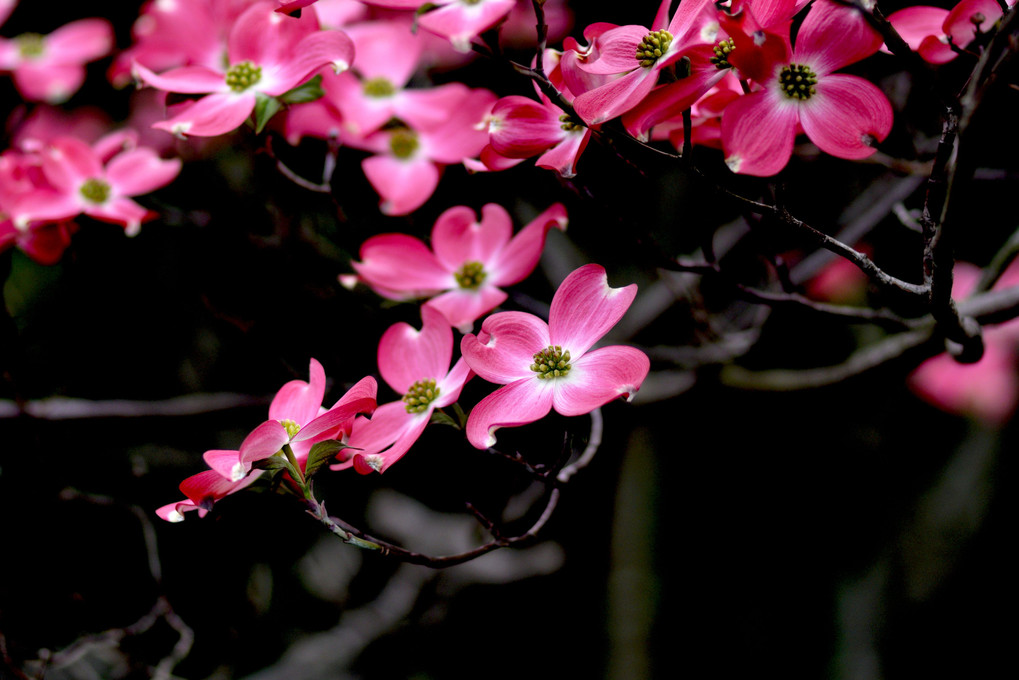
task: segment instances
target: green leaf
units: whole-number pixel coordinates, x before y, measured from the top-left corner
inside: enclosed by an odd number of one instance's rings
[[[256,461],[252,463],[252,468],[273,471],[284,469],[288,469],[290,466],[289,462],[283,455],[274,454],[274,455],[264,459]]]
[[[323,97],[325,93],[321,85],[322,75],[317,75],[307,82],[283,93],[279,98],[283,103],[290,104],[305,103],[315,101]]]
[[[453,407],[455,413],[460,424],[461,429],[465,428],[468,418],[468,414],[464,412],[463,408],[459,404],[458,402],[454,402]]]
[[[255,130],[256,134],[261,132],[267,123],[280,109],[282,105],[278,99],[261,93],[256,93],[255,120]]]
[[[437,409],[433,411],[429,422],[435,424],[447,425],[458,429],[462,429],[460,425],[451,417],[443,411]]]
[[[310,450],[308,459],[306,463],[305,474],[306,479],[309,479],[325,465],[331,461],[339,451],[349,447],[337,440],[327,440],[315,444]]]

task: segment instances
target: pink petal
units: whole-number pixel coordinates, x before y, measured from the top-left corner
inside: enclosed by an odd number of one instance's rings
[[[466,427],[467,438],[472,445],[479,449],[485,449],[494,446],[496,442],[495,431],[501,427],[514,427],[530,423],[540,419],[547,415],[551,409],[553,397],[553,381],[539,379],[532,373],[530,377],[512,382],[500,388],[486,397],[471,410]]]
[[[459,398],[461,392],[466,383],[474,375],[466,361],[461,357],[454,365],[449,372],[438,384],[441,391],[439,395],[434,401],[432,405],[436,408],[442,408],[456,402]]]
[[[163,160],[149,147],[142,147],[121,153],[113,158],[106,167],[106,178],[118,195],[127,197],[147,194],[168,184],[179,174],[182,164],[180,159]]]
[[[620,346],[608,346],[586,353],[579,359],[572,362],[572,368],[567,376],[554,379],[553,408],[559,413],[566,416],[583,415],[619,397],[631,397],[639,389],[649,370],[649,360],[646,354],[632,347]]]
[[[811,65],[819,78],[873,54],[883,45],[883,39],[867,22],[860,11],[851,6],[838,3],[831,0],[816,0],[803,22],[797,34],[794,52],[794,62]]]
[[[557,202],[541,213],[513,237],[511,241],[494,256],[488,268],[493,286],[508,286],[520,282],[532,272],[539,260],[544,247],[548,231],[553,228],[565,231],[568,221],[565,207]]]
[[[482,89],[473,89],[463,98],[444,123],[437,127],[421,131],[422,142],[429,156],[435,161],[447,164],[460,163],[464,158],[475,158],[488,143],[489,139],[485,123],[488,116],[497,99],[495,93]]]
[[[208,470],[192,476],[184,480],[179,486],[180,490],[191,500],[194,505],[207,512],[215,501],[244,488],[257,479],[258,475],[250,475],[239,481],[233,482],[226,479],[214,470]]]
[[[381,197],[380,210],[387,215],[405,215],[422,206],[433,193],[438,184],[440,172],[434,163],[425,158],[417,159],[403,160],[388,156],[372,156],[362,161],[362,168],[369,181]]]
[[[638,25],[624,25],[606,31],[599,37],[597,58],[591,60],[577,63],[577,67],[590,74],[603,75],[612,75],[625,73],[642,68],[636,57],[637,48],[646,36],[651,32],[648,28]]]
[[[239,448],[239,458],[242,463],[249,463],[267,458],[273,455],[290,441],[290,436],[278,420],[269,420],[261,424],[246,437]]]
[[[444,293],[427,301],[424,306],[437,310],[442,314],[451,325],[463,333],[470,332],[476,320],[504,302],[507,297],[505,292],[491,285],[483,285],[474,290],[458,288]]]
[[[920,55],[925,61],[935,64],[942,64],[953,60],[958,56],[951,46],[937,37],[932,35],[923,39],[917,50]]]
[[[366,283],[393,291],[404,291],[411,297],[434,295],[438,291],[452,287],[455,283],[451,273],[438,262],[432,252],[420,241],[404,234],[384,234],[372,237],[363,244],[360,251],[361,262],[351,262],[352,266]]]
[[[250,466],[239,462],[239,451],[235,450],[208,450],[203,455],[203,459],[207,465],[223,477],[231,482],[236,481],[245,476],[250,469]]]
[[[433,129],[449,119],[451,113],[464,98],[470,95],[470,89],[461,83],[447,83],[447,84],[425,89],[404,90],[395,98],[393,105],[396,116],[415,129]]]
[[[129,236],[133,236],[137,234],[140,228],[141,224],[157,216],[155,212],[149,210],[128,198],[116,197],[102,204],[86,206],[82,211],[92,218],[111,223],[122,225]]]
[[[106,19],[92,18],[70,22],[45,37],[46,59],[59,63],[70,63],[81,64],[98,59],[108,54],[114,46],[114,38],[112,26]]]
[[[270,420],[282,421],[288,419],[294,421],[297,425],[302,426],[312,421],[319,413],[325,391],[326,378],[323,367],[316,359],[312,358],[309,364],[309,382],[298,380],[290,381],[280,388],[270,405],[269,416]]]
[[[945,33],[951,35],[956,45],[960,47],[966,47],[976,36],[976,27],[971,20],[974,15],[980,14],[984,17],[978,28],[983,32],[989,32],[993,25],[1002,14],[1001,9],[996,0],[961,0],[950,12],[946,18],[942,28]]]
[[[255,107],[256,99],[254,92],[239,93],[216,93],[208,95],[199,100],[180,114],[168,120],[153,124],[153,128],[165,130],[172,133],[194,136],[215,136],[235,130],[250,116]]]
[[[378,362],[380,373],[385,381],[398,393],[402,395],[417,381],[428,379],[441,380],[448,373],[453,347],[453,335],[451,325],[439,311],[428,307],[422,307],[421,313],[423,325],[420,331],[403,322],[392,325],[382,336],[378,350]]]
[[[481,0],[473,5],[455,2],[419,16],[418,25],[426,30],[446,38],[460,51],[466,51],[470,39],[491,28],[511,11],[516,4],[516,0]]]
[[[609,287],[604,268],[596,264],[590,264],[579,268],[566,277],[555,293],[551,304],[549,326],[550,344],[561,346],[570,352],[574,360],[578,359],[613,327],[623,316],[636,296],[637,286],[633,284],[620,288]]]
[[[71,97],[82,85],[86,76],[86,68],[77,64],[51,64],[27,62],[18,67],[13,75],[16,87],[23,97],[31,101],[40,101],[52,104],[61,104]]]
[[[874,153],[875,149],[869,144],[870,140],[882,141],[891,129],[893,118],[891,106],[884,94],[873,84],[856,76],[841,74],[833,74],[820,79],[817,85],[817,93],[802,105],[800,111],[800,121],[806,134],[821,150],[840,158],[857,159],[866,157]]]
[[[466,335],[461,342],[461,353],[472,370],[486,381],[503,384],[526,378],[533,378],[537,375],[529,368],[534,361],[533,355],[551,345],[548,326],[536,316],[521,312],[512,311],[493,314],[483,321],[481,331],[476,335]]]
[[[228,37],[228,52],[230,65],[245,61],[250,61],[264,68],[274,69],[297,56],[296,46],[303,38],[319,31],[318,21],[315,12],[302,12],[300,19],[275,13],[275,2],[259,2],[246,9],[234,22]]]
[[[231,90],[226,83],[224,74],[202,66],[185,66],[169,70],[161,74],[156,74],[140,64],[135,64],[133,70],[142,82],[162,91],[192,94],[200,94],[216,92],[226,93]]]
[[[591,137],[591,130],[586,127],[582,130],[569,132],[561,143],[551,148],[536,159],[535,166],[555,171],[558,175],[566,179],[576,177],[576,167],[579,159]]]
[[[337,30],[318,31],[308,36],[299,43],[287,60],[275,68],[267,68],[265,74],[266,85],[255,85],[257,89],[273,96],[278,96],[307,80],[322,67],[329,66],[337,73],[347,70],[354,59],[354,45],[346,34]]]
[[[416,70],[425,45],[419,36],[409,33],[406,26],[388,21],[370,21],[353,25],[345,29],[354,44],[357,57],[356,69],[365,80],[383,76],[398,88],[402,88],[410,79]]]
[[[350,456],[346,461],[330,466],[334,470],[344,469],[353,466],[363,475],[377,470],[366,460],[370,457],[381,473],[405,454],[425,429],[430,418],[431,410],[418,414],[408,413],[402,400],[381,405],[375,412],[370,421],[359,419],[355,425],[347,444],[352,448],[340,453]]]
[[[436,257],[445,269],[456,272],[467,262],[478,262],[486,266],[509,241],[512,231],[512,221],[507,211],[501,205],[489,203],[482,207],[482,218],[479,222],[473,209],[463,206],[457,206],[444,211],[436,221],[432,231],[431,240]]]
[[[947,9],[927,6],[913,6],[899,10],[888,16],[888,20],[911,49],[918,50],[924,39],[930,36],[937,36],[942,34],[942,26],[949,13]]]
[[[559,116],[563,111],[551,105],[546,106],[525,97],[513,95],[500,99],[492,109],[492,122],[489,127],[490,138],[493,148],[500,154],[508,157],[525,158],[538,154],[562,142],[568,133],[563,129]]]
[[[91,178],[99,178],[103,176],[103,168],[100,160],[89,145],[80,139],[72,137],[59,137],[52,141],[49,149],[42,154],[42,168],[48,181],[56,188],[64,192],[77,192],[83,182]]]
[[[653,88],[657,79],[658,71],[653,68],[639,68],[615,80],[580,95],[574,101],[574,107],[576,112],[587,125],[596,125],[621,115],[638,104]]]
[[[781,93],[766,90],[741,97],[731,102],[725,110],[721,120],[722,143],[725,150],[727,164],[733,172],[758,176],[771,176],[784,168],[792,154],[798,120],[797,105],[791,102],[787,104],[780,100],[785,97]]]

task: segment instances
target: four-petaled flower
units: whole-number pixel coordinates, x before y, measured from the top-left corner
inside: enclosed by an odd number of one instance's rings
[[[477,448],[489,448],[495,444],[494,430],[530,423],[544,417],[552,409],[565,416],[586,414],[618,397],[631,397],[641,386],[649,370],[649,358],[638,349],[625,346],[613,346],[591,349],[622,317],[634,299],[637,287],[633,284],[622,288],[610,288],[605,271],[600,265],[588,264],[568,275],[554,295],[547,324],[532,314],[512,311],[493,314],[485,320],[479,333],[465,336],[460,344],[463,357],[472,370],[485,380],[505,385],[486,397],[472,409],[467,424],[467,439]]]

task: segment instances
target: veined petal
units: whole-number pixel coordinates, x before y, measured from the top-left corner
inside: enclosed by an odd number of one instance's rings
[[[127,197],[147,194],[168,184],[179,174],[182,164],[180,159],[161,159],[153,149],[146,147],[141,147],[118,154],[106,166],[106,178],[110,183],[116,194]]]
[[[867,22],[860,11],[854,7],[829,0],[816,0],[804,20],[798,32],[794,50],[794,62],[810,64],[820,80],[826,75],[875,53],[883,43],[883,39]]]
[[[467,333],[471,331],[476,320],[505,301],[507,294],[502,290],[491,285],[483,285],[475,290],[468,290],[459,288],[448,291],[425,302],[425,306],[439,311],[453,327],[457,328],[462,333]]]
[[[290,419],[300,426],[303,426],[313,420],[319,413],[325,391],[326,377],[323,367],[316,359],[312,358],[309,363],[309,382],[298,380],[291,380],[281,387],[270,404],[269,413],[269,419],[280,421]]]
[[[621,115],[635,106],[653,89],[659,72],[652,66],[651,68],[639,68],[616,79],[578,96],[574,101],[575,112],[589,125],[596,125]]]
[[[277,96],[299,85],[324,66],[329,66],[337,73],[347,70],[354,59],[354,46],[349,37],[343,32],[334,29],[319,32],[309,35],[298,44],[294,53],[284,62],[275,67],[266,69],[264,85],[255,85],[257,89],[270,95]]]
[[[268,420],[260,425],[247,436],[242,443],[239,450],[239,458],[242,463],[249,463],[267,458],[271,456],[281,449],[283,445],[289,443],[290,437],[283,425],[278,420]]]
[[[346,469],[353,466],[360,474],[367,474],[373,471],[382,472],[407,452],[426,427],[430,418],[431,410],[421,413],[408,413],[405,405],[401,400],[384,404],[377,409],[370,421],[358,418],[348,441],[349,448],[339,454],[343,457],[349,456],[345,461],[329,466],[334,470]]]
[[[593,60],[578,62],[576,67],[588,73],[599,75],[612,75],[630,72],[641,67],[636,57],[637,48],[646,36],[651,32],[648,28],[638,25],[624,25],[606,31],[599,36],[597,57]]]
[[[574,360],[579,358],[611,329],[623,316],[636,296],[637,288],[635,283],[618,289],[608,286],[606,270],[598,264],[590,264],[579,268],[568,275],[557,290],[552,300],[549,319],[550,344],[560,346],[571,353]]]
[[[624,346],[608,346],[586,353],[580,358],[572,362],[572,368],[567,376],[554,379],[553,408],[562,415],[573,416],[585,414],[619,397],[630,397],[639,389],[649,370],[649,360],[646,354],[635,348]]]
[[[539,380],[535,374],[531,376],[505,385],[486,397],[471,410],[466,427],[466,431],[469,442],[478,449],[485,449],[494,446],[496,442],[495,431],[502,427],[514,427],[530,423],[540,419],[547,415],[551,409],[553,397],[553,385],[551,380]]]
[[[591,137],[591,131],[588,127],[583,130],[568,132],[561,143],[549,149],[535,160],[535,166],[553,170],[565,179],[575,177],[577,164]]]
[[[431,240],[436,257],[443,266],[450,271],[457,271],[467,262],[479,262],[486,266],[510,240],[512,232],[512,221],[508,212],[501,205],[489,203],[482,207],[482,218],[479,222],[474,211],[467,206],[456,206],[443,212],[436,221],[432,231]]]
[[[386,330],[379,343],[378,354],[379,371],[385,381],[398,393],[402,395],[417,381],[424,379],[440,380],[448,373],[453,349],[453,335],[451,325],[438,310],[423,306],[421,310],[423,325],[420,331],[403,322],[395,324]]]
[[[461,342],[461,352],[471,369],[481,377],[490,382],[505,384],[523,378],[532,378],[537,375],[530,369],[534,354],[546,348],[551,344],[548,326],[541,319],[528,313],[512,311],[493,314],[483,321],[481,331],[476,335],[466,335]]]
[[[544,247],[548,231],[554,227],[565,232],[568,222],[565,206],[557,202],[541,213],[512,238],[506,246],[496,253],[488,268],[493,285],[504,286],[512,285],[521,281],[533,271],[539,260]]]
[[[516,158],[527,158],[542,152],[560,143],[568,133],[563,128],[558,116],[563,112],[552,104],[544,105],[522,96],[513,95],[501,98],[493,108],[489,132],[492,146],[501,155]]]
[[[235,130],[249,117],[254,109],[256,101],[255,93],[249,91],[240,94],[228,93],[216,93],[208,95],[197,101],[180,114],[168,120],[153,124],[153,128],[165,130],[173,134],[196,136],[216,136]]]
[[[758,176],[770,176],[784,168],[792,154],[798,119],[797,104],[791,102],[787,104],[780,101],[784,95],[768,90],[740,97],[730,103],[724,112],[721,121],[721,136],[727,164],[733,172]]]
[[[988,32],[1002,14],[1001,8],[995,0],[961,0],[949,13],[943,24],[943,31],[951,36],[958,47],[965,47],[975,38],[978,25],[973,23],[972,18],[978,14],[984,18],[979,23],[979,29],[983,32]],[[1014,2],[1009,2],[1010,6],[1014,6]]]
[[[361,278],[371,286],[377,286],[393,291],[403,291],[413,296],[431,295],[438,291],[450,288],[455,284],[452,274],[439,263],[432,252],[420,240],[404,234],[382,234],[370,238],[361,246],[360,253],[361,261],[350,263]]]
[[[250,61],[264,68],[274,68],[294,58],[297,53],[296,47],[303,38],[320,31],[316,13],[312,11],[302,13],[300,18],[286,16],[275,12],[276,2],[257,2],[240,14],[231,28],[228,38],[228,54],[231,65],[244,61]]]
[[[185,66],[172,69],[161,74],[156,74],[140,64],[135,63],[132,71],[146,84],[162,91],[190,94],[200,94],[216,92],[225,93],[230,91],[223,74],[203,66]]]
[[[233,450],[208,450],[203,455],[203,459],[207,465],[222,476],[223,478],[233,482],[237,481],[246,476],[250,468],[250,464],[241,463],[239,457],[239,451]]]
[[[880,141],[886,137],[891,128],[893,120],[892,108],[884,94],[873,84],[859,77],[845,74],[832,74],[818,80],[816,94],[800,108],[800,121],[808,137],[823,151],[840,158],[857,159],[866,157],[874,153],[873,140]]]

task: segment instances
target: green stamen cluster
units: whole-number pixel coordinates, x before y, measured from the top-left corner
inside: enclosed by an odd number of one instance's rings
[[[465,263],[461,269],[454,274],[455,279],[460,287],[466,289],[477,289],[484,281],[487,275],[483,267],[482,263],[475,261],[470,261]]]
[[[392,82],[386,78],[381,76],[364,81],[362,85],[365,96],[375,98],[389,97],[396,93],[396,88]]]
[[[401,159],[405,159],[411,157],[420,145],[417,136],[413,131],[404,128],[395,130],[391,134],[389,141],[390,148],[394,156]]]
[[[427,410],[432,401],[439,396],[440,390],[437,386],[435,379],[423,379],[415,382],[401,399],[406,405],[406,411],[409,413],[421,413]]]
[[[285,419],[279,422],[284,428],[288,434],[291,439],[298,433],[300,429],[300,425],[294,421],[290,419]]]
[[[231,66],[226,73],[225,80],[230,89],[235,92],[242,92],[261,80],[262,68],[253,64],[251,61],[243,61]]]
[[[571,132],[575,132],[583,129],[586,127],[581,123],[567,114],[563,114],[559,116],[560,126],[564,131]]]
[[[715,45],[713,49],[715,56],[709,60],[719,70],[730,68],[732,67],[728,59],[729,54],[735,49],[734,39],[730,38],[722,41]]]
[[[463,3],[467,5],[474,5],[478,4],[481,0],[462,0]]]
[[[533,355],[534,362],[529,369],[536,372],[539,379],[550,379],[567,375],[572,368],[570,362],[571,357],[569,351],[563,351],[562,347],[557,345],[548,347]]]
[[[671,44],[673,39],[672,34],[665,30],[661,30],[652,32],[645,36],[637,48],[636,53],[636,58],[642,67],[647,68],[653,66],[660,57],[667,51]]]
[[[816,93],[817,76],[809,67],[799,64],[791,64],[782,69],[779,79],[781,91],[788,97],[794,99],[806,100]]]
[[[24,33],[15,39],[16,44],[21,57],[29,59],[41,56],[45,48],[42,35],[35,33]]]
[[[101,179],[92,178],[85,181],[80,189],[81,195],[88,201],[95,204],[101,204],[107,201],[110,195],[111,188],[109,184]]]

